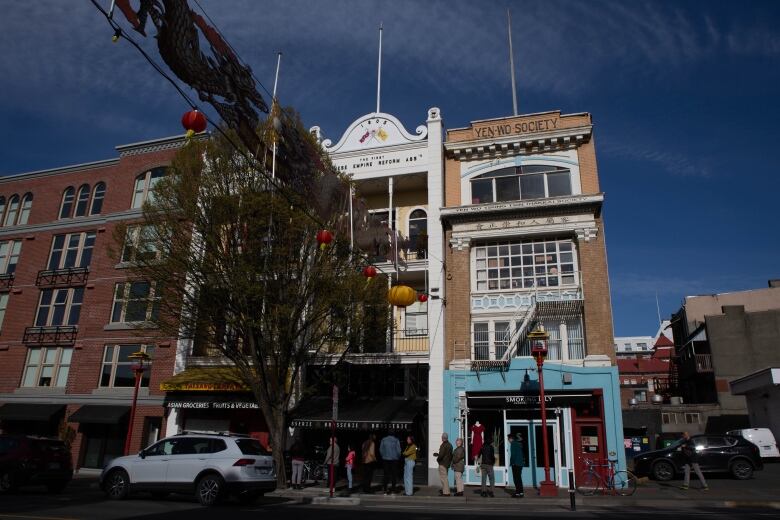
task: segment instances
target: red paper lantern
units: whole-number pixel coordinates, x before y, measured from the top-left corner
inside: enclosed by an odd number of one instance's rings
[[[428,295],[423,293],[420,293],[418,296],[418,301],[422,303],[423,303],[427,302],[428,298]]]
[[[367,278],[371,279],[377,275],[377,269],[373,266],[368,266],[363,268],[363,275]]]
[[[207,126],[207,120],[203,113],[202,113],[197,110],[192,110],[185,113],[182,118],[181,122],[186,131],[188,137],[196,133],[200,133],[206,130]]]
[[[322,249],[323,249],[332,242],[333,236],[331,232],[327,230],[321,230],[317,232],[316,239]]]

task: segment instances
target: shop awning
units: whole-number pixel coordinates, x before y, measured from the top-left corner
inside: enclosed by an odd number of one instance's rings
[[[417,419],[427,415],[427,401],[421,399],[399,400],[389,398],[376,400],[360,400],[339,403],[337,429],[369,430],[384,429],[404,429],[412,426]],[[330,399],[314,399],[294,412],[291,427],[327,428],[331,427],[332,413],[332,405]]]
[[[68,422],[78,423],[103,424],[112,424],[119,423],[128,413],[131,407],[125,406],[96,405],[83,405],[68,418]]]
[[[187,369],[160,384],[160,389],[164,391],[188,392],[192,391],[197,392],[207,391],[212,392],[227,392],[246,391],[250,390],[243,380],[238,369],[231,367],[198,367]]]
[[[56,414],[60,412],[64,409],[64,405],[52,404],[9,403],[0,406],[0,419],[12,421],[48,421]]]

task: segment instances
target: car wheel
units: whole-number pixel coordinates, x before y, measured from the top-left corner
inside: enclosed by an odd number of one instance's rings
[[[225,482],[220,475],[211,473],[201,477],[196,486],[196,497],[201,505],[210,506],[217,504],[222,498],[224,494]]]
[[[55,482],[49,483],[46,485],[47,489],[50,493],[59,493],[67,486],[68,482],[69,481],[58,481],[60,482]]]
[[[115,469],[107,477],[104,486],[104,491],[109,498],[115,500],[125,499],[128,495],[129,491],[129,477],[126,471],[119,469]]]
[[[662,481],[669,481],[674,477],[675,473],[675,468],[670,462],[661,460],[663,461],[657,461],[653,466],[652,471],[652,475],[655,480]]]
[[[746,480],[752,477],[753,471],[753,467],[748,461],[744,460],[737,460],[732,463],[730,467],[730,471],[734,478],[740,480]]]

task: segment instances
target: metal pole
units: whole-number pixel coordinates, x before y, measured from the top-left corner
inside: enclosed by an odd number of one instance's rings
[[[518,116],[518,111],[516,91],[515,76],[515,72],[513,51],[511,29],[511,17],[509,9],[507,9],[508,33],[510,59],[511,81],[512,92],[513,106],[513,110],[514,116]]]
[[[574,484],[574,472],[571,467],[568,472],[569,480],[569,487],[570,509],[572,511],[576,511],[576,496]]]
[[[334,494],[334,465],[335,439],[336,421],[332,419],[331,426],[331,452],[329,468],[329,482],[330,480],[329,489],[329,496],[332,498]]]
[[[382,52],[382,36],[383,28],[380,22],[379,35],[379,43],[378,64],[377,87],[376,114],[380,112],[380,102],[381,80]]]
[[[129,421],[125,443],[124,450],[124,456],[129,455],[133,427],[136,410],[137,400],[141,379],[144,369],[143,365],[141,364],[134,367],[135,383],[134,392],[132,401]]]
[[[543,357],[537,354],[537,363],[539,378],[542,428],[542,434],[544,458],[544,479],[540,484],[540,496],[557,496],[557,491],[555,485],[550,479],[550,466],[548,448],[548,442],[546,414],[546,408],[543,375]]]

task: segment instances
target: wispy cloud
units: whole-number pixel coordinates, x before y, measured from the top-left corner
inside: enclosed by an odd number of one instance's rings
[[[648,148],[646,144],[638,142],[632,144],[625,141],[607,140],[600,142],[600,153],[613,157],[645,162],[655,165],[662,170],[673,175],[685,177],[709,177],[711,173],[710,168],[706,165],[707,160],[702,158],[693,159],[681,153],[669,151],[668,147]]]

